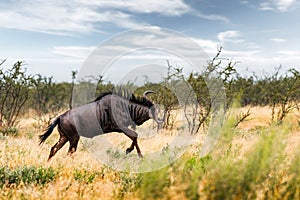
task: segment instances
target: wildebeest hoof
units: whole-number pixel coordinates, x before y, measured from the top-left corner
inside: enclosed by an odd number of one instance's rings
[[[133,149],[127,148],[126,151],[126,155],[130,153]]]
[[[139,158],[144,158],[144,156],[140,153],[139,155],[138,153]]]

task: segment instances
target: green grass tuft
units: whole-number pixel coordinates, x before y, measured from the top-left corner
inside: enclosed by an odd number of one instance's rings
[[[55,172],[52,168],[48,168],[29,166],[30,167],[24,166],[26,167],[20,167],[15,169],[11,169],[7,167],[0,167],[0,187],[7,186],[5,187],[17,186],[23,183],[26,185],[32,184],[39,185],[45,185],[45,184],[55,180],[56,173]]]

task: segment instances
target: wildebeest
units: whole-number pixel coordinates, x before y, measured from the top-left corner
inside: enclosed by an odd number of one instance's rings
[[[112,92],[105,92],[100,94],[94,101],[78,107],[70,109],[55,119],[49,126],[44,134],[39,136],[41,144],[49,137],[56,125],[58,125],[58,131],[60,135],[59,140],[51,149],[48,161],[56,154],[59,149],[63,147],[65,143],[69,141],[70,144],[68,152],[68,156],[76,151],[80,136],[90,137],[90,138],[98,135],[113,132],[122,132],[132,140],[132,143],[130,147],[126,149],[126,154],[130,153],[135,146],[139,157],[143,157],[137,142],[138,135],[135,131],[128,128],[130,126],[142,125],[146,121],[151,118],[155,120],[159,124],[163,123],[164,119],[162,120],[158,118],[158,111],[152,101],[147,98],[147,94],[153,93],[155,92],[149,90],[144,92],[143,97],[137,97],[129,92],[125,92],[125,95],[120,92],[116,93]]]

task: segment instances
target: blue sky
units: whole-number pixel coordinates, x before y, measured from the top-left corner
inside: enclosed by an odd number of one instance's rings
[[[71,76],[71,70],[79,70],[86,57],[102,42],[121,32],[137,28],[148,27],[165,28],[177,31],[190,37],[202,47],[211,58],[216,54],[218,47],[223,46],[222,57],[232,59],[239,62],[237,66],[240,73],[245,74],[252,72],[260,73],[265,72],[271,72],[281,64],[285,70],[293,67],[300,70],[300,22],[300,2],[296,0],[230,0],[226,1],[216,0],[130,0],[126,1],[118,0],[88,0],[53,1],[33,0],[29,1],[23,0],[0,0],[0,60],[7,59],[5,66],[8,67],[18,60],[24,61],[29,72],[34,74],[39,73],[49,76],[53,76],[56,81],[69,81]]]

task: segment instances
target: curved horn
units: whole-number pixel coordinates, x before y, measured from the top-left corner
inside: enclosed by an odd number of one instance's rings
[[[147,95],[151,93],[155,93],[155,92],[151,90],[148,90],[144,92],[143,95],[144,98],[148,99]]]

